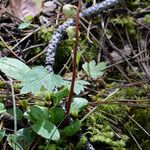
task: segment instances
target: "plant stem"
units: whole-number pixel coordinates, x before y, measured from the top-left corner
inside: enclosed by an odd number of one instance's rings
[[[76,18],[76,25],[75,40],[76,38],[75,43],[74,50],[73,65],[73,72],[71,85],[68,101],[66,103],[65,109],[66,107],[66,113],[69,114],[72,100],[74,86],[75,82],[76,74],[76,65],[77,67],[76,60],[77,51],[78,43],[78,36],[79,22],[79,14],[80,6],[80,2],[78,2],[78,6]]]

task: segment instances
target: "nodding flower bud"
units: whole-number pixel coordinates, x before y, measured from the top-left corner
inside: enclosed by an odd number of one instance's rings
[[[73,5],[67,4],[63,6],[63,12],[65,15],[65,16],[70,18],[75,17],[75,10]]]
[[[73,39],[75,36],[75,30],[76,30],[75,26],[71,26],[67,28],[66,31],[69,39]]]
[[[68,36],[69,39],[71,40],[75,39],[76,27],[74,26],[69,26],[66,30],[66,32]],[[78,30],[78,38],[80,36],[80,32]]]

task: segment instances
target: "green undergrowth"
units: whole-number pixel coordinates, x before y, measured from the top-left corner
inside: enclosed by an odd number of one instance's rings
[[[70,71],[70,63],[72,60],[73,56],[73,52],[74,42],[76,42],[72,39],[65,39],[67,40],[63,40],[60,44],[56,52],[56,60],[54,68],[55,68],[56,72],[62,69],[62,68],[65,64],[65,66],[64,70]],[[83,62],[88,61],[88,62],[95,58],[97,54],[97,52],[96,52],[98,48],[96,45],[96,43],[90,44],[89,44],[87,39],[85,38],[87,37],[80,37],[78,43],[79,41],[79,45],[77,55],[77,59],[78,63],[80,62],[79,68],[80,66]],[[68,63],[67,62],[69,58],[70,60],[67,65],[64,63]]]
[[[149,88],[150,88],[148,84],[143,85],[138,87],[136,86],[122,88],[109,98],[105,100],[106,95],[110,95],[119,84],[115,83],[111,83],[104,86],[108,87],[95,94],[86,95],[91,99],[88,107],[89,111],[93,107],[95,107],[94,103],[117,101],[118,100],[117,104],[109,103],[111,104],[100,104],[98,108],[83,122],[81,127],[79,120],[87,114],[86,108],[83,112],[83,108],[87,105],[86,99],[82,98],[76,98],[76,102],[72,104],[71,114],[74,121],[69,128],[69,126],[63,130],[58,124],[63,120],[65,115],[64,111],[58,104],[64,101],[68,93],[68,89],[62,89],[55,93],[51,93],[44,91],[42,91],[31,98],[30,94],[25,97],[19,101],[16,112],[17,113],[18,129],[16,137],[13,133],[2,128],[0,132],[1,134],[1,142],[3,142],[3,137],[7,137],[8,143],[14,150],[15,140],[17,141],[17,148],[21,147],[24,149],[28,149],[38,139],[39,142],[36,145],[37,148],[43,150],[47,148],[49,149],[68,150],[70,149],[75,150],[85,149],[85,147],[87,140],[98,150],[100,146],[103,149],[107,148],[109,149],[116,150],[137,149],[137,145],[133,137],[134,137],[139,144],[142,149],[148,150],[150,141],[148,135],[146,134],[150,132],[150,108],[143,108],[139,107],[144,103],[140,100],[147,100],[145,104],[149,104],[148,95]],[[8,106],[3,105],[5,96],[4,98],[2,95],[0,105],[0,113],[7,114],[10,118],[8,125],[12,125],[11,120],[13,120],[13,109]],[[1,90],[7,87],[6,83],[1,81]],[[14,86],[16,92],[20,90],[20,85],[19,87],[17,82]],[[53,136],[50,128],[46,128],[50,126],[54,128],[55,132],[54,136]],[[122,104],[119,100],[123,100],[127,103],[132,105]],[[51,135],[51,141],[48,140],[50,135]],[[137,102],[131,102],[131,100],[135,100]],[[132,104],[137,104],[135,108]],[[11,96],[7,98],[11,100]],[[82,136],[80,137],[81,132]],[[7,128],[10,126],[6,126]],[[74,128],[75,130],[71,129]]]
[[[84,129],[84,134],[91,142],[92,143],[96,145],[97,149],[100,147],[104,150],[107,146],[110,149],[116,150],[137,149],[137,145],[136,142],[138,142],[142,149],[147,150],[149,149],[149,142],[150,144],[149,135],[146,134],[150,132],[150,109],[148,108],[141,108],[141,105],[144,103],[140,101],[142,100],[146,100],[146,105],[149,104],[148,95],[150,88],[148,84],[147,84],[140,87],[134,86],[132,87],[128,87],[120,89],[117,93],[112,96],[107,101],[111,102],[112,101],[123,100],[132,105],[137,104],[136,107],[130,107],[130,105],[122,104],[118,102],[118,104],[100,104],[96,111],[90,115],[86,121],[85,120],[83,131]],[[112,88],[103,90],[96,95],[92,97],[93,101],[96,102],[104,102],[104,98],[103,98],[109,91],[111,89],[117,85],[113,83],[106,86],[111,87]],[[131,102],[131,100],[137,101],[135,102]],[[132,138],[134,137],[137,141],[136,141]]]
[[[21,150],[35,149],[44,150],[85,150],[88,141],[94,146],[96,150],[102,149],[117,150],[134,150],[138,149],[149,150],[150,140],[150,106],[149,96],[150,86],[144,80],[142,84],[141,78],[146,79],[146,74],[141,68],[145,67],[138,66],[140,62],[147,58],[142,58],[138,60],[138,56],[140,49],[143,56],[147,54],[141,51],[149,48],[147,31],[150,20],[150,15],[147,13],[148,1],[144,0],[127,0],[125,5],[120,8],[118,6],[107,12],[103,12],[102,15],[90,20],[91,24],[88,32],[80,23],[80,31],[78,40],[77,67],[77,80],[76,78],[70,113],[70,124],[64,125],[66,115],[65,104],[68,99],[71,82],[71,77],[67,78],[68,74],[72,74],[72,67],[73,51],[75,40],[74,36],[75,32],[68,33],[68,28],[66,31],[67,33],[64,38],[60,43],[57,49],[54,70],[56,73],[61,71],[61,75],[55,74],[49,74],[44,67],[45,56],[41,55],[35,59],[33,64],[28,65],[16,59],[7,57],[0,57],[0,69],[1,73],[0,88],[0,116],[1,120],[0,127],[0,149],[4,149],[5,145],[8,149]],[[51,27],[43,27],[38,31],[18,46],[18,50],[32,46],[42,44],[42,46],[36,46],[31,49],[24,51],[22,55],[26,62],[44,50],[48,44],[52,36],[55,27],[52,24]],[[124,62],[114,66],[110,65],[117,62],[111,62],[112,57],[109,61],[110,54],[117,51],[122,58],[124,52],[125,57],[131,64],[123,60]],[[6,44],[0,41],[0,55],[4,55]],[[132,47],[132,51],[129,55],[124,48],[126,45]],[[65,21],[64,16],[60,13],[60,24]],[[144,48],[139,49],[141,44],[140,41],[146,41]],[[91,35],[87,35],[89,31],[93,34],[97,41]],[[91,0],[86,1],[91,7]],[[25,29],[32,29],[32,27],[25,26]],[[116,68],[118,68],[122,71],[119,74]],[[88,27],[89,23],[82,21]],[[8,46],[13,47],[13,41]],[[124,75],[131,79],[126,80]],[[15,98],[16,105],[12,104]],[[18,126],[15,132],[14,125]],[[72,27],[73,31],[76,28]],[[18,52],[16,47],[15,52]],[[137,71],[133,70],[137,68]],[[139,82],[139,76],[141,77]],[[41,66],[36,66],[38,64]]]

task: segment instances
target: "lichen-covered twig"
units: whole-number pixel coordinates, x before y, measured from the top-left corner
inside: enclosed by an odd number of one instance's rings
[[[53,65],[55,61],[55,56],[56,50],[60,42],[63,38],[65,34],[66,29],[70,26],[76,25],[75,24],[75,20],[73,19],[68,19],[64,24],[60,25],[54,32],[52,37],[48,46],[48,49],[46,55],[46,62],[45,60],[46,67],[49,72],[49,73],[53,73]],[[106,10],[113,6],[114,6],[119,3],[120,0],[106,0],[102,2],[88,8],[84,10],[80,13],[80,17],[83,17],[90,18],[91,16],[99,14],[101,11]]]
[[[65,33],[65,31],[68,27],[73,25],[75,24],[74,19],[68,19],[65,23],[59,26],[56,30],[57,31],[54,31],[52,38],[50,41],[49,46],[48,44],[48,49],[46,55],[46,62],[45,60],[46,67],[49,72],[49,73],[53,73],[53,68],[52,68],[55,61],[55,56],[56,50],[61,40],[62,40]]]

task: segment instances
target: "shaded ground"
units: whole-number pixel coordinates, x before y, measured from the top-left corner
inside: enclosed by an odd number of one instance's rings
[[[117,6],[102,13],[86,21],[81,20],[80,25],[80,33],[78,50],[81,54],[80,62],[78,66],[77,78],[82,79],[91,83],[77,97],[85,98],[89,101],[88,105],[77,117],[72,116],[73,120],[77,119],[81,120],[89,112],[98,105],[100,106],[82,123],[79,134],[69,137],[65,137],[62,130],[61,137],[63,138],[57,142],[52,141],[49,145],[47,140],[31,130],[32,121],[24,117],[23,113],[29,109],[35,104],[39,106],[43,106],[51,110],[53,105],[53,100],[52,93],[40,93],[39,95],[27,94],[26,95],[20,94],[20,86],[18,81],[13,80],[15,93],[16,105],[18,109],[17,117],[18,117],[17,123],[18,129],[30,129],[16,138],[18,143],[21,145],[22,149],[46,149],[46,145],[51,149],[89,149],[85,145],[89,142],[96,150],[100,149],[111,149],[115,150],[134,149],[139,149],[148,150],[150,143],[149,136],[150,138],[150,94],[149,96],[150,88],[149,84],[150,74],[150,14],[149,16],[150,9],[147,1],[127,1],[125,6]],[[33,15],[34,19],[32,21],[28,21],[29,14],[26,15],[27,21],[23,22],[22,19],[17,12],[11,12],[10,7],[15,11],[16,3],[10,5],[10,1],[5,0],[0,2],[0,58],[5,57],[17,58],[31,67],[45,65],[45,54],[50,39],[55,29],[61,24],[66,21],[66,17],[62,12],[62,7],[58,0],[56,3],[49,3],[43,2],[45,7],[38,4],[39,8],[30,7],[30,12],[36,9],[40,12]],[[0,72],[0,101],[4,106],[8,113],[1,112],[0,144],[2,149],[14,149],[14,136],[12,92],[9,79],[6,75]],[[69,80],[70,80],[72,69],[71,65],[72,59],[72,52],[74,44],[74,40],[70,40],[66,35],[57,50],[56,59],[54,70],[56,74],[59,74]],[[93,79],[88,76],[82,68],[83,62],[89,62],[94,59],[98,63],[102,61],[107,62],[107,67],[103,76],[99,78]],[[91,2],[87,3],[83,1],[81,10],[95,4]],[[23,4],[25,8],[23,13],[29,12],[28,6],[25,1]],[[62,104],[67,99],[66,96],[62,96]],[[78,3],[74,1],[72,3],[75,7]],[[114,95],[110,96],[115,90],[116,92]],[[108,101],[104,100],[108,97]],[[1,105],[1,111],[3,110]],[[74,140],[76,137],[77,141]]]

